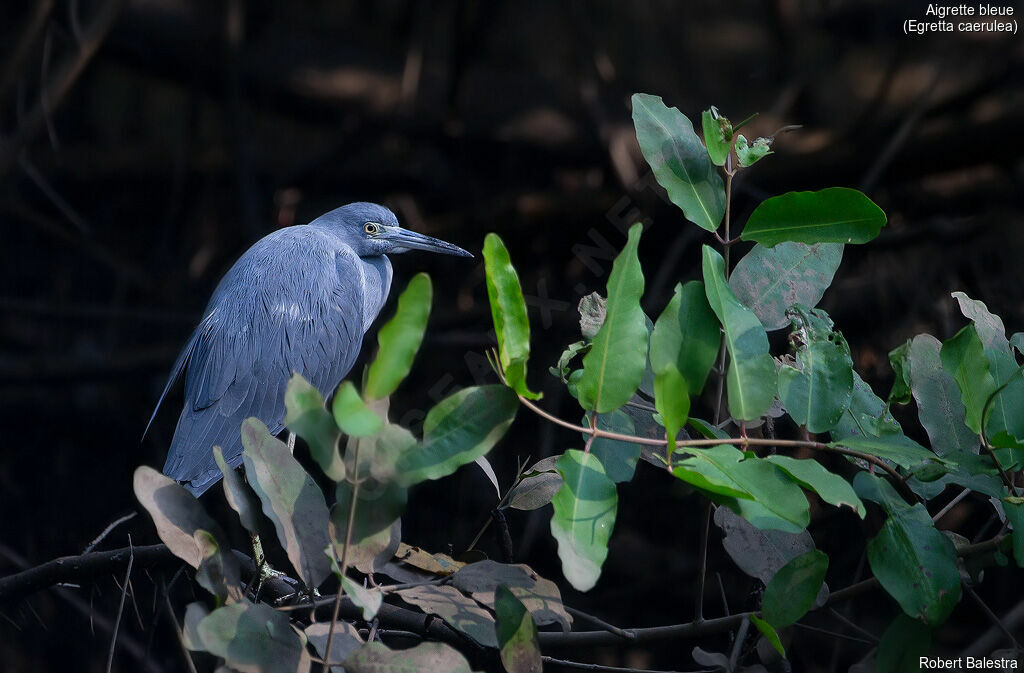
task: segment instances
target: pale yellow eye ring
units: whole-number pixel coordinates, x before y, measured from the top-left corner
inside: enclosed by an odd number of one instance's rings
[[[373,222],[368,222],[364,224],[364,232],[369,235],[376,235],[380,233],[380,224]]]

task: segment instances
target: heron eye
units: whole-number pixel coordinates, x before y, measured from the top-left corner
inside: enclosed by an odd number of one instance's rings
[[[373,235],[377,235],[380,231],[380,224],[372,222],[369,222],[364,225],[364,230],[366,234]]]

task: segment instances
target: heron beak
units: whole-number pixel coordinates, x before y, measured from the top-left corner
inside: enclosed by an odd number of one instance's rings
[[[387,239],[393,243],[394,247],[393,252],[403,252],[407,250],[420,250],[442,254],[473,258],[472,254],[465,250],[448,242],[399,227],[393,227],[387,233]]]

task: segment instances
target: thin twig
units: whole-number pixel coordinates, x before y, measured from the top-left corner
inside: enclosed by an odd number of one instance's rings
[[[177,641],[179,645],[184,659],[189,669],[190,673],[198,673],[189,651],[185,643],[183,634],[181,629],[174,614],[173,608],[170,602],[167,585],[163,585],[163,589],[164,601],[166,609],[169,615],[171,623],[174,629]]]
[[[635,640],[636,636],[631,632],[612,625],[595,616],[574,608],[568,606],[564,606],[566,611],[574,617],[589,622],[598,627],[604,630],[614,634],[626,640]]]
[[[972,492],[969,488],[964,488],[960,493],[931,518],[935,524]]]
[[[344,591],[344,581],[351,542],[356,509],[361,481],[359,477],[359,462],[360,442],[355,441],[353,463],[355,472],[352,482],[352,491],[347,520],[345,539],[345,544],[339,566],[339,587],[332,610],[332,617],[328,634],[327,643],[324,654],[324,662],[322,673],[329,673],[333,636],[337,624],[341,601]],[[332,544],[332,554],[334,553]]]
[[[97,537],[93,539],[83,552],[83,554],[87,554],[93,551],[96,546],[119,525],[130,520],[136,516],[138,512],[132,512],[130,514],[120,517],[108,525]]]
[[[751,623],[748,616],[741,622],[729,659],[729,664],[728,668],[731,672],[735,670],[743,644],[746,638]]]
[[[133,551],[129,553],[129,558],[118,609],[116,614],[108,657],[106,671],[109,673],[112,669],[113,660],[116,646],[118,633],[128,589],[129,582],[134,561],[134,555]],[[129,534],[129,549],[132,549],[131,538]]]
[[[710,523],[712,507],[712,503],[708,500],[704,508],[699,550],[697,585],[695,593],[695,603],[694,618],[696,622],[703,621],[703,605],[705,580],[707,565],[707,555]]]

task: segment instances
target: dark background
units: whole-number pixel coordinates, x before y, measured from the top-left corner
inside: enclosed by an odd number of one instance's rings
[[[603,287],[613,252],[634,220],[651,222],[641,244],[647,314],[657,316],[677,281],[698,277],[700,244],[711,240],[662,198],[639,154],[630,120],[630,93],[658,93],[694,120],[711,103],[735,121],[760,110],[747,135],[766,135],[789,123],[804,128],[778,137],[777,152],[740,176],[734,190],[737,223],[769,194],[838,185],[862,188],[888,212],[889,225],[871,245],[850,247],[823,304],[850,342],[858,370],[884,398],[892,378],[885,353],[918,332],[948,338],[964,323],[948,293],[963,289],[1002,316],[1010,333],[1024,329],[1021,126],[1024,116],[1024,49],[1013,35],[904,36],[903,19],[923,16],[923,3],[776,0],[760,2],[492,2],[397,0],[373,3],[167,0],[0,2],[0,223],[3,233],[0,302],[0,405],[5,444],[0,455],[0,575],[82,550],[109,522],[136,509],[130,477],[138,464],[161,466],[182,398],[177,390],[143,443],[138,441],[173,360],[221,275],[253,241],[277,227],[301,223],[350,200],[375,200],[391,206],[405,225],[478,252],[488,231],[504,236],[530,300],[534,333],[531,384],[545,391],[544,407],[575,421],[579,408],[546,371],[566,344],[578,339],[575,306],[580,296]],[[690,621],[702,501],[642,464],[633,483],[620,486],[620,513],[603,577],[592,593],[577,595],[562,581],[544,510],[508,515],[518,558],[560,583],[567,602],[624,627]],[[494,378],[483,359],[491,328],[481,261],[412,254],[394,258],[397,289],[416,271],[427,270],[436,283],[432,323],[413,373],[393,400],[393,418],[413,422],[437,400],[459,387]],[[0,670],[103,670],[120,590],[110,576],[92,585],[47,592],[4,610],[0,625]],[[404,540],[435,551],[464,550],[494,504],[494,490],[472,465],[439,484],[416,489],[404,520]],[[127,611],[114,670],[151,670],[183,669],[167,620],[153,624],[154,584],[140,572],[133,581],[139,615]],[[828,581],[834,589],[853,583],[877,522],[819,508],[810,531],[832,558]],[[579,447],[580,439],[524,412],[490,457],[504,486],[518,459]],[[689,669],[692,646],[729,651],[728,636],[561,654],[611,665]],[[866,644],[799,629],[791,654],[796,671],[845,670],[870,650]],[[723,553],[713,527],[706,615],[722,615],[718,575],[733,611],[756,607],[756,583],[739,573]],[[983,609],[966,597],[936,637],[936,652],[955,656],[992,629]],[[899,610],[894,601],[877,591],[841,609],[877,637]],[[978,593],[997,615],[1007,614],[1021,597],[1009,571],[991,571]],[[981,532],[992,510],[981,497],[967,500],[942,523],[969,537]],[[111,532],[100,549],[157,541],[145,514]],[[204,499],[227,522],[219,488]],[[922,435],[910,412],[901,416],[910,434]],[[488,534],[481,546],[495,557],[499,548]],[[174,595],[179,613],[190,594]]]

